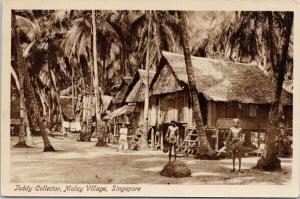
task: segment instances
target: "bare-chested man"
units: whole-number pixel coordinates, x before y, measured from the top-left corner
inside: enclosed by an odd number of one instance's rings
[[[241,170],[241,155],[242,157],[241,150],[242,145],[243,147],[243,143],[244,137],[242,132],[242,128],[239,127],[239,119],[234,119],[234,126],[230,128],[229,133],[226,140],[226,148],[232,151],[233,167],[233,169],[229,172],[235,172],[235,159],[237,155],[239,162],[239,173],[243,173]]]
[[[166,138],[169,144],[169,163],[171,160],[172,152],[172,148],[174,151],[174,156],[176,161],[176,145],[179,139],[178,127],[176,125],[175,121],[171,121],[171,125],[168,128],[167,135],[166,133]]]

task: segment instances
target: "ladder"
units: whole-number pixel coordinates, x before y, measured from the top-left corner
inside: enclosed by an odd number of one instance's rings
[[[177,154],[181,154],[185,157],[186,157],[190,154],[194,154],[193,153],[197,145],[198,141],[198,136],[196,132],[195,128],[192,127],[187,129],[186,136],[184,140],[179,146],[177,149]]]

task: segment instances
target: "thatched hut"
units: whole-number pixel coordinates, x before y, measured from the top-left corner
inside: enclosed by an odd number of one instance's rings
[[[125,103],[128,104],[135,104],[135,108],[130,120],[131,122],[131,126],[136,127],[143,125],[144,121],[144,104],[146,88],[147,80],[147,74],[146,70],[139,69],[134,76],[132,82],[129,86],[128,94],[126,98],[125,99]],[[155,73],[154,71],[150,71],[149,74],[149,82],[151,82]],[[148,110],[151,112],[151,109]],[[151,114],[150,117],[148,118],[151,118]]]
[[[145,70],[139,69],[134,75],[130,83],[126,86],[121,84],[119,91],[115,97],[113,101],[115,107],[111,113],[103,118],[109,120],[114,124],[114,135],[118,135],[118,128],[119,130],[118,124],[125,122],[129,125],[129,129],[132,133],[143,124],[144,120],[144,105],[145,91],[147,80],[147,74]],[[150,83],[154,75],[154,71],[150,71],[149,76]]]
[[[266,75],[255,65],[230,62],[197,57],[192,57],[192,61],[199,101],[204,122],[207,127],[209,138],[216,133],[217,129],[227,129],[231,124],[232,119],[237,117],[241,119],[241,127],[247,132],[246,141],[251,146],[251,132],[261,132],[266,127],[270,105],[274,99],[274,91],[270,77]],[[152,116],[158,116],[158,118],[151,118],[156,121],[156,125],[161,125],[163,130],[171,120],[177,121],[182,130],[194,125],[188,89],[188,82],[184,58],[183,55],[167,52],[163,52],[163,56],[151,83],[151,106],[159,107],[157,113]],[[283,88],[282,99],[287,127],[292,128],[292,94]],[[217,148],[221,147],[225,134],[218,130],[217,143],[210,143]]]

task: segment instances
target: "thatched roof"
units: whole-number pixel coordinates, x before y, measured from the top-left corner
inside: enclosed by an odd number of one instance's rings
[[[128,88],[128,86],[132,81],[133,78],[131,77],[124,77],[122,80],[118,89],[118,91],[116,95],[113,100],[113,103],[117,104],[122,102],[126,96],[126,92]]]
[[[113,98],[112,96],[104,95],[101,96],[101,97],[103,104],[103,109],[106,111],[109,106],[112,102]]]
[[[115,118],[124,114],[129,114],[133,112],[135,108],[135,105],[125,105],[117,109],[112,112],[107,114],[107,115],[102,118],[105,120],[111,120]]]
[[[147,80],[147,74],[146,70],[138,69],[137,73],[136,73],[134,78],[137,78],[137,81],[133,81],[129,87],[130,88],[132,88],[129,93],[125,101],[128,103],[133,102],[143,102],[145,98],[145,92]],[[149,82],[151,82],[154,76],[155,72],[153,71],[149,71]]]
[[[267,76],[255,65],[229,62],[199,57],[192,57],[192,61],[194,72],[197,91],[203,93],[208,100],[228,102],[229,101],[235,101],[243,103],[268,104],[272,102],[274,98],[273,96],[274,92],[272,86],[271,78]],[[175,78],[177,80],[181,83],[187,85],[188,81],[185,64],[184,57],[183,55],[167,52],[163,52],[163,56],[167,63],[165,65],[170,67]],[[283,89],[283,94],[285,103],[292,103],[292,96]],[[153,91],[154,93],[158,91]]]

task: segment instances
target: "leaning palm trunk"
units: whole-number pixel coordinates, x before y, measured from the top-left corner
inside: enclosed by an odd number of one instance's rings
[[[23,85],[24,80],[23,71],[23,67],[21,63],[22,61],[22,56],[19,47],[20,47],[19,34],[17,28],[15,13],[13,11],[13,28],[15,32],[14,39],[14,41],[13,41],[17,47],[15,50],[16,50],[16,55],[15,59],[16,63],[19,81],[19,85],[20,103],[20,123],[19,140],[15,147],[28,147],[25,140],[25,134],[26,136],[24,121],[24,83]],[[16,80],[18,79],[16,78],[15,78]]]
[[[52,146],[48,138],[47,133],[45,130],[46,126],[44,126],[40,112],[41,108],[36,98],[35,94],[30,77],[29,75],[27,66],[24,59],[21,54],[20,48],[20,44],[19,33],[18,33],[15,21],[15,14],[13,10],[14,29],[15,31],[14,39],[14,43],[16,47],[15,51],[16,49],[17,68],[22,68],[22,75],[23,79],[21,80],[24,82],[19,84],[23,84],[24,91],[24,95],[22,96],[26,96],[26,101],[23,97],[25,104],[25,108],[27,112],[27,116],[30,116],[32,119],[29,120],[29,126],[33,128],[34,127],[38,126],[41,132],[44,144],[44,151],[55,151],[55,150]],[[24,133],[24,143],[25,141],[25,131]],[[21,118],[25,118],[22,115]],[[25,130],[24,127],[23,125],[23,130]]]
[[[186,19],[185,13],[181,12],[178,12],[179,17],[180,21],[180,25],[182,36],[183,48],[185,61],[189,87],[189,93],[191,98],[192,104],[193,116],[196,126],[198,137],[198,152],[197,152],[200,158],[205,158],[203,157],[211,156],[213,151],[208,141],[207,137],[205,133],[205,129],[202,118],[200,105],[199,102],[196,88],[194,72],[193,73],[193,68],[191,60],[191,55],[189,47],[189,42],[187,30]]]
[[[27,112],[27,115],[32,117],[32,120],[29,120],[30,126],[33,128],[37,126],[39,127],[42,137],[44,145],[44,152],[51,151],[55,151],[48,138],[47,132],[46,130],[47,126],[45,126],[42,120],[41,111],[40,111],[42,108],[35,95],[35,92],[26,67],[24,71],[24,94],[26,97],[25,104]]]
[[[269,125],[268,130],[266,134],[266,143],[264,151],[262,157],[258,160],[256,168],[260,169],[269,170],[276,170],[281,168],[280,161],[278,157],[277,158],[275,143],[276,137],[279,133],[278,125],[280,121],[280,116],[282,107],[281,102],[282,84],[283,86],[284,77],[286,69],[286,60],[287,62],[289,44],[293,21],[293,12],[287,12],[284,18],[285,24],[284,22],[285,27],[283,28],[282,41],[279,47],[279,56],[274,57],[274,51],[272,50],[270,54],[271,61],[273,68],[273,79],[275,90],[275,100],[271,107],[269,115]],[[273,30],[272,13],[268,13],[269,32],[273,35]],[[270,50],[275,48],[275,46],[272,42],[272,36],[271,34],[270,43]]]
[[[22,112],[24,113],[23,122],[22,122],[25,133],[27,137],[26,140],[27,145],[29,145],[33,144],[33,142],[30,129],[29,126],[28,118],[25,107],[24,100],[24,89],[23,84],[22,82],[23,97],[21,97],[20,98],[20,103],[22,103],[21,107],[22,107],[24,111]],[[20,94],[20,83],[18,79],[17,75],[12,67],[11,68],[11,72],[12,76],[14,79],[16,83],[17,88]],[[21,141],[20,144],[17,145],[20,147],[25,145],[21,144],[23,143],[23,139],[25,139],[25,135],[21,134],[19,134],[19,141]],[[21,96],[21,94],[19,95]]]

